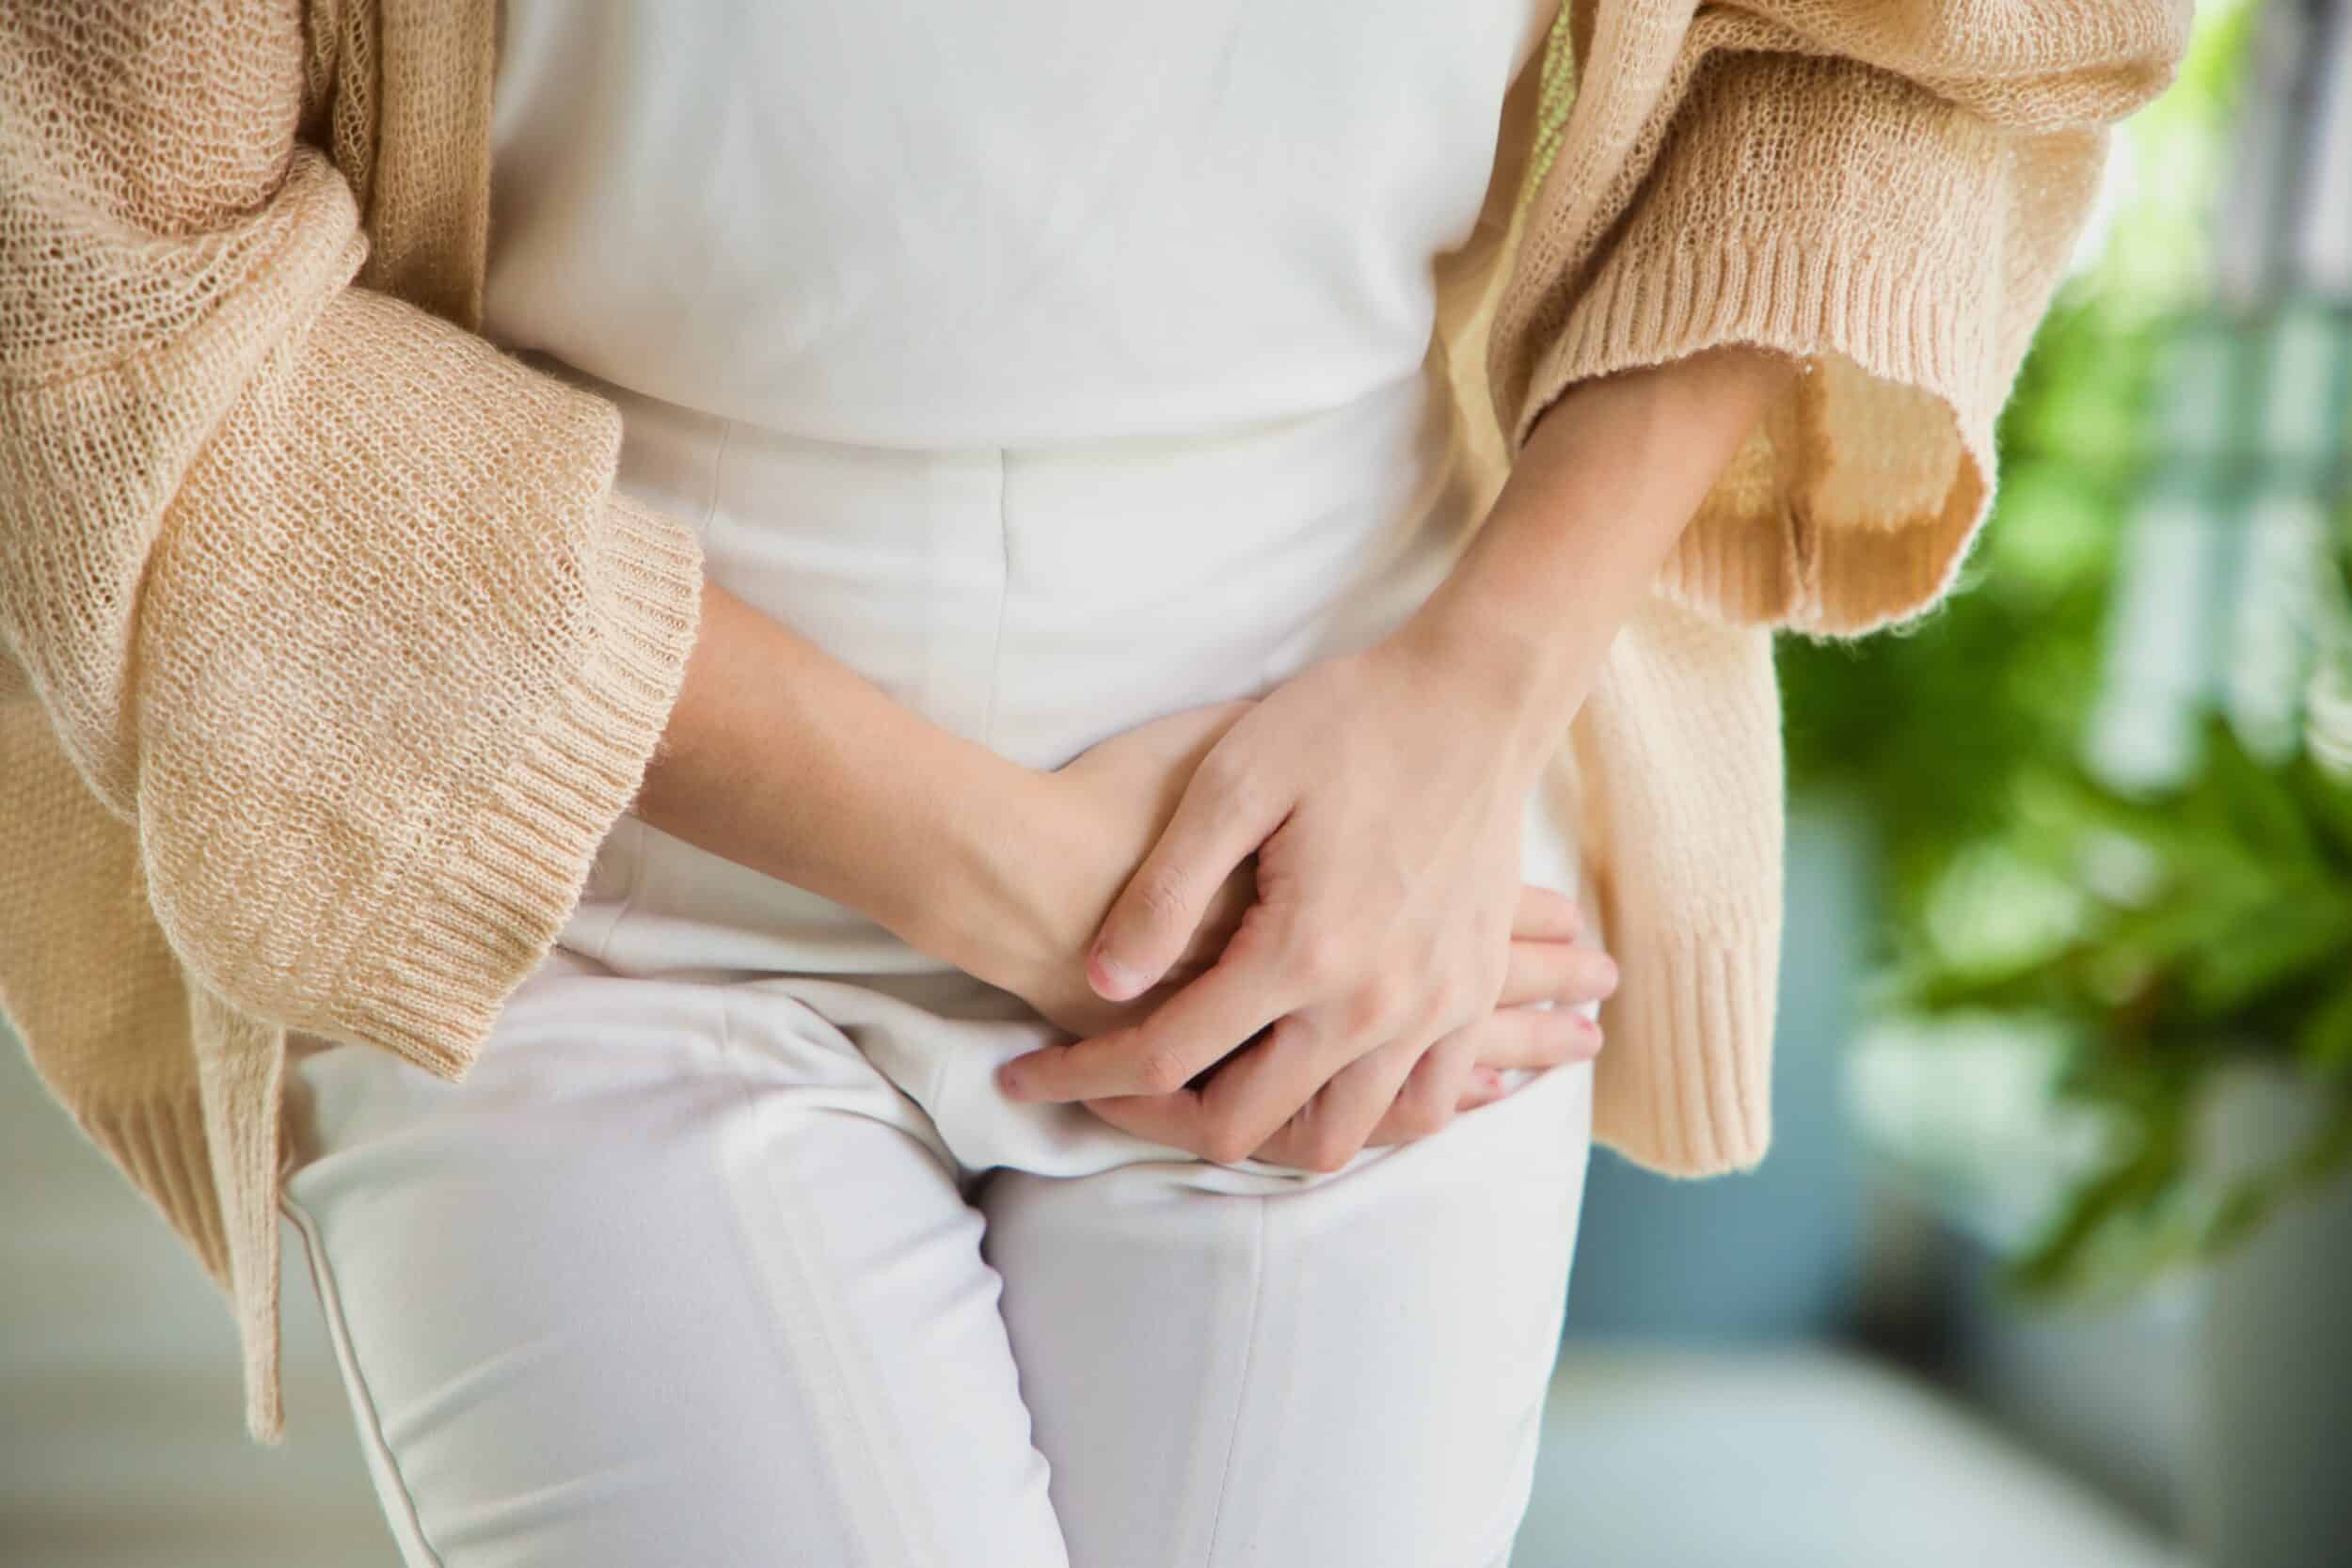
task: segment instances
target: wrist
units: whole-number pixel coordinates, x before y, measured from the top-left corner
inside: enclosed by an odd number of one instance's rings
[[[940,825],[918,888],[911,888],[900,912],[882,922],[914,948],[992,984],[1009,987],[1050,944],[1050,936],[1040,927],[1032,895],[1039,866],[1052,852],[1055,823],[1062,818],[1053,775],[1029,769],[991,753],[973,788],[960,792],[956,810]]]
[[[1446,753],[1469,762],[1500,794],[1519,795],[1532,785],[1565,731],[1568,714],[1550,714],[1539,695],[1544,684],[1530,680],[1521,662],[1499,657],[1497,648],[1454,636],[1451,627],[1433,619],[1411,622],[1366,655],[1376,663],[1384,663],[1394,673],[1375,688],[1383,709],[1399,723],[1441,743]]]
[[[1450,711],[1484,734],[1486,750],[1506,769],[1531,777],[1556,750],[1589,685],[1594,657],[1571,609],[1562,608],[1534,615],[1505,595],[1486,594],[1477,574],[1458,571],[1398,632],[1394,641],[1421,676],[1437,684]]]
[[[1565,393],[1536,423],[1486,517],[1450,574],[1402,634],[1424,666],[1441,673],[1457,696],[1496,716],[1508,754],[1540,761],[1557,748],[1621,625],[1632,614],[1708,486],[1788,371],[1780,357],[1727,348],[1583,384]]]

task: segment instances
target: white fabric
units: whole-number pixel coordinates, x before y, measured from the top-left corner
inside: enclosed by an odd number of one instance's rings
[[[1004,1170],[977,1180],[942,1156],[927,1117],[876,1070],[854,1038],[778,987],[618,978],[565,956],[525,986],[467,1083],[442,1084],[380,1053],[337,1047],[295,1065],[302,1164],[285,1196],[304,1234],[378,1490],[410,1568],[1057,1568],[1502,1567],[1529,1493],[1542,1402],[1555,1350],[1587,1148],[1590,1069],[1560,1069],[1431,1138],[1327,1177],[1266,1175],[1169,1160],[1065,1180]]]
[[[1588,1151],[1589,1070],[1556,1070],[1409,1148],[1369,1151],[1332,1178],[1184,1159],[1071,1108],[1007,1104],[992,1069],[1055,1034],[1023,1004],[907,948],[861,915],[622,819],[549,962],[523,987],[467,1082],[449,1085],[358,1046],[304,1054],[294,1075],[316,1103],[290,1184],[386,1506],[412,1564],[985,1565],[1500,1565],[1525,1499]],[[1039,768],[1165,712],[1262,691],[1315,658],[1382,636],[1438,582],[1470,519],[1453,432],[1427,366],[1432,255],[1465,236],[1486,182],[1502,92],[1550,8],[1525,0],[1469,4],[904,7],[745,2],[722,36],[700,6],[507,0],[499,70],[487,331],[606,391],[623,409],[622,487],[699,526],[710,576],[939,723]],[[1542,790],[1529,800],[1526,878],[1574,892],[1572,842]]]
[[[1221,437],[1041,449],[973,449],[920,453],[783,436],[604,387],[625,413],[621,484],[655,505],[702,521],[707,572],[713,579],[803,633],[917,712],[1030,767],[1053,768],[1097,741],[1172,710],[1259,693],[1316,657],[1369,641],[1400,621],[1443,576],[1466,516],[1441,395],[1418,374],[1338,409]],[[964,1164],[1073,1176],[1169,1153],[1075,1108],[1009,1103],[990,1076],[1002,1060],[1059,1037],[1018,1001],[949,973],[856,912],[684,843],[629,817],[612,833],[562,944],[628,976],[775,977],[858,1037],[882,1071],[931,1115],[946,1144]],[[1548,784],[1531,795],[1524,836],[1524,879],[1576,894],[1575,855]]]
[[[1432,258],[1468,239],[1488,181],[1508,80],[1533,55],[1555,5],[1546,0],[1198,0],[1147,5],[1051,0],[916,6],[887,0],[505,0],[494,103],[493,231],[485,306],[491,335],[672,403],[810,437],[896,447],[1005,445],[1211,433],[1343,404],[1412,372],[1432,331]]]

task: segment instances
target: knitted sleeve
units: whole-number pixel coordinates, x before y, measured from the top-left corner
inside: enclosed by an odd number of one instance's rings
[[[1577,94],[1542,148],[1549,171],[1534,206],[1515,290],[1499,315],[1493,374],[1515,440],[1574,382],[1725,344],[1756,344],[1802,357],[1806,372],[1755,430],[1690,526],[1663,575],[1662,591],[1711,618],[1832,634],[1859,633],[1922,611],[1947,587],[1988,507],[1994,475],[1994,422],[2090,210],[2103,166],[2108,125],[2162,89],[2185,45],[2189,0],[1730,0],[1670,23],[1638,7],[1579,4],[1569,13]]]
[[[165,941],[209,992],[287,1027],[383,1046],[443,1074],[462,1071],[508,992],[561,928],[602,835],[634,793],[683,674],[701,577],[691,532],[610,493],[619,429],[613,413],[427,313],[350,284],[365,252],[353,194],[326,154],[298,139],[310,48],[296,5],[95,0],[0,8],[0,639],[89,791],[136,833],[137,871]]]

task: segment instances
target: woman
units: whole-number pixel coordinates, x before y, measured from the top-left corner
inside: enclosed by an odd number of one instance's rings
[[[1589,1136],[1689,1174],[1760,1157],[1779,862],[1768,628],[1856,631],[1921,610],[1945,587],[1990,494],[1991,422],[2094,186],[2105,124],[2159,88],[2182,43],[2185,6],[1675,5],[1155,8],[1006,6],[953,17],[848,7],[269,4],[12,7],[1,55],[0,363],[8,400],[0,617],[21,684],[7,706],[0,983],[43,1074],[232,1291],[246,1337],[254,1429],[275,1433],[276,1197],[302,1228],[387,1513],[410,1562],[1501,1563],[1526,1499]],[[1601,1075],[1586,1008],[1614,978],[1578,936],[1581,879],[1627,968]]]

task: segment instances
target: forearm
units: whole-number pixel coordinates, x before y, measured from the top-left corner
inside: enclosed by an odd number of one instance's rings
[[[1444,668],[1463,673],[1498,705],[1514,755],[1534,768],[1555,749],[1619,627],[1632,614],[1692,514],[1795,365],[1784,356],[1747,349],[1717,349],[1653,368],[1605,377],[1570,389],[1536,423],[1487,519],[1451,574],[1404,632]]]
[[[800,635],[714,585],[705,584],[699,632],[680,694],[634,809],[643,819],[675,837],[865,912],[915,947],[949,962],[964,962],[995,887],[1021,857],[1009,837],[1027,820],[1037,775],[914,714]]]
[[[700,631],[680,694],[635,808],[645,821],[690,843],[864,911],[925,953],[972,970],[997,940],[991,924],[1024,901],[1015,884],[1046,805],[1038,776],[916,716],[800,636],[714,586],[705,586]],[[1663,367],[1598,380],[1567,393],[1534,429],[1491,515],[1451,576],[1402,634],[1488,699],[1513,752],[1533,764],[1555,746],[1617,627],[1629,617],[1687,519],[1788,369],[1777,356],[1720,350]]]

